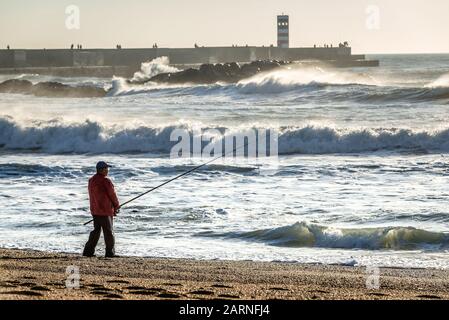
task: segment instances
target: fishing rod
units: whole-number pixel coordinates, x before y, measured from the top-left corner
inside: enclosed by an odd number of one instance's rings
[[[245,144],[237,148],[236,148],[229,152],[224,154],[198,166],[185,172],[184,173],[173,178],[168,180],[160,185],[157,186],[141,194],[122,204],[118,209],[119,210],[126,205],[152,192],[170,183],[190,174],[218,160],[223,158],[232,153],[232,154],[238,150],[243,148],[247,146],[248,144],[249,143],[245,143]],[[84,226],[88,225],[94,221],[94,219],[93,219],[88,222],[85,223]]]

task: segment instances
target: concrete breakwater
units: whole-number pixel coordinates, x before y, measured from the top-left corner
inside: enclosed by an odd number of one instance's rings
[[[82,50],[62,49],[40,50],[0,50],[0,74],[33,73],[63,76],[87,76],[110,77],[114,75],[126,77],[131,77],[134,71],[139,70],[142,62],[149,61],[158,57],[167,56],[171,65],[195,65],[234,62],[245,63],[258,60],[269,60],[302,61],[311,60],[325,62],[336,67],[358,67],[379,66],[379,60],[366,60],[365,55],[353,55],[350,47],[322,48],[289,48],[267,47],[254,47],[209,47],[187,48],[161,48],[139,49],[94,49]]]

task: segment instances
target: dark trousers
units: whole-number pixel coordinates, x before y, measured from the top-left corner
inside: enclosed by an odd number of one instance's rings
[[[115,240],[113,232],[113,217],[101,216],[94,216],[94,230],[90,234],[89,239],[85,246],[83,256],[92,256],[95,254],[95,250],[101,235],[101,230],[103,230],[104,237],[106,248],[106,256],[113,256],[115,253]]]

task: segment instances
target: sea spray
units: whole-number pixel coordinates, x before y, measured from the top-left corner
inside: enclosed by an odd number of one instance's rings
[[[166,73],[179,72],[180,70],[176,68],[169,65],[169,57],[163,56],[154,59],[148,62],[141,63],[141,70],[135,73],[131,81],[132,82],[144,82],[161,73]]]
[[[426,86],[427,87],[431,88],[444,87],[449,87],[449,73],[445,73],[437,79]]]

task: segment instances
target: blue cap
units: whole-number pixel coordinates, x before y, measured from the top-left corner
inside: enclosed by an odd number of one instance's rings
[[[100,170],[111,167],[111,166],[106,163],[107,162],[101,161],[97,163],[96,168],[98,170]]]

